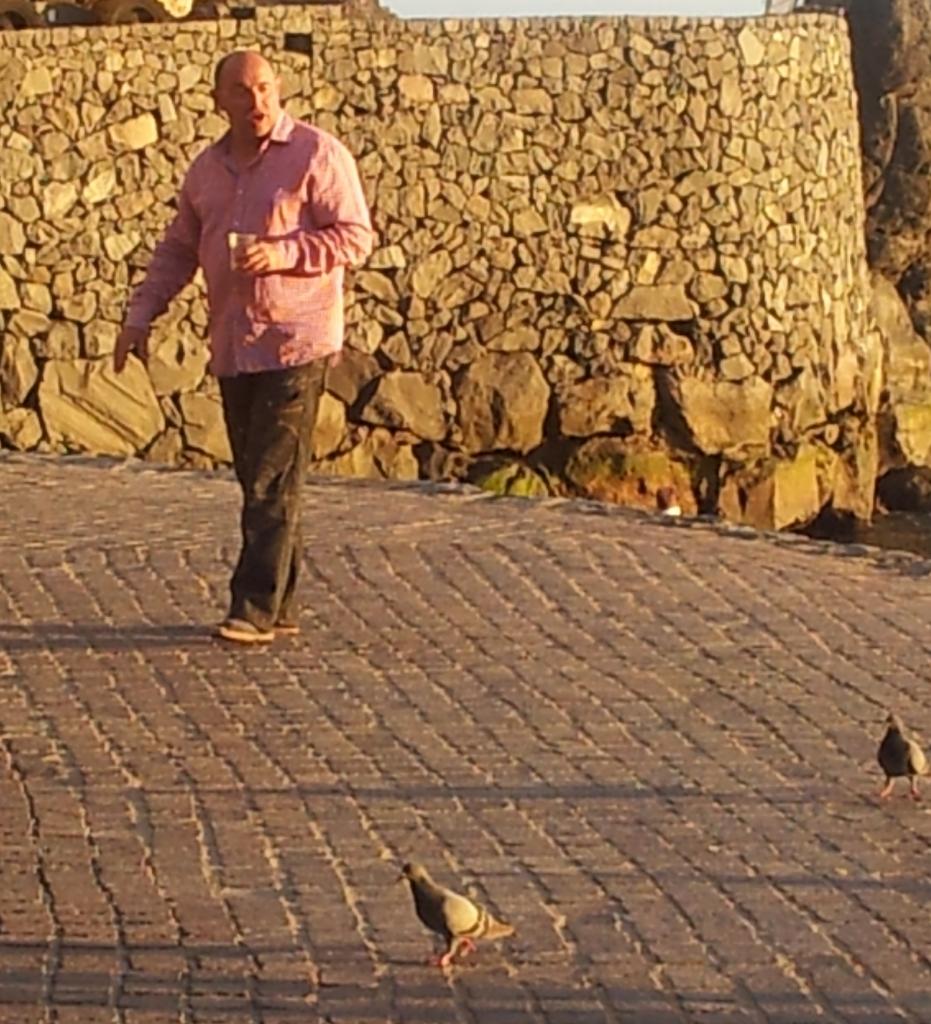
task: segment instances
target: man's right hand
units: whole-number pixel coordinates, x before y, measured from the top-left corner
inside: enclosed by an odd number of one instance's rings
[[[145,328],[134,327],[126,325],[121,330],[115,345],[113,361],[114,370],[119,373],[123,370],[129,353],[133,351],[144,364],[148,362],[148,341],[149,331]]]

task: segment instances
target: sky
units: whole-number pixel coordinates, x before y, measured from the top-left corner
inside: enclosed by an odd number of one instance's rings
[[[556,15],[659,15],[674,14],[692,16],[720,16],[757,15],[763,12],[765,0],[381,0],[382,5],[401,17],[437,18],[442,17],[518,17]]]

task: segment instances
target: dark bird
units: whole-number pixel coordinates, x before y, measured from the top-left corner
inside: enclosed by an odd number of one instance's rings
[[[910,793],[913,799],[917,800],[921,799],[918,787],[918,777],[928,773],[928,763],[924,752],[917,742],[906,735],[902,721],[896,714],[889,713],[886,720],[887,728],[878,750],[877,759],[886,777],[886,784],[879,794],[880,798],[887,798],[892,792],[896,778],[909,777]]]
[[[408,863],[403,866],[401,878],[406,878],[409,884],[418,918],[426,927],[443,938],[447,946],[446,951],[434,961],[439,966],[444,967],[450,964],[457,955],[463,955],[475,949],[475,939],[495,940],[515,935],[515,927],[496,919],[483,907],[467,897],[436,884],[423,866],[416,863]]]

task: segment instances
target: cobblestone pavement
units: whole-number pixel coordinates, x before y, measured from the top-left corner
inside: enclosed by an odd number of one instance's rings
[[[223,611],[236,531],[237,494],[230,478],[97,462],[9,456],[0,460],[0,867],[0,1023],[316,1022],[441,1024],[926,1023],[931,1021],[931,815],[902,796],[880,804],[875,748],[889,704],[931,740],[929,564],[911,558],[574,503],[494,499],[456,488],[318,480],[307,493],[308,557],[302,637],[247,651],[210,639],[209,626]],[[411,856],[424,860],[440,880],[470,890],[520,929],[447,973],[424,964],[432,943],[415,918],[398,867]]]

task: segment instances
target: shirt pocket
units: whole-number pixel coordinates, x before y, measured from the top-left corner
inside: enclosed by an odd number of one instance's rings
[[[271,195],[267,217],[266,234],[273,237],[280,237],[290,234],[301,227],[303,210],[306,202],[302,189],[283,186],[274,189]]]
[[[307,320],[317,303],[313,286],[308,278],[283,274],[268,274],[256,278],[256,304],[262,319],[269,323],[284,326],[288,325],[298,328],[301,323]]]

